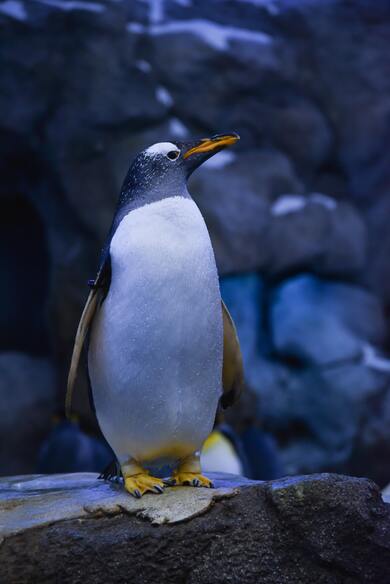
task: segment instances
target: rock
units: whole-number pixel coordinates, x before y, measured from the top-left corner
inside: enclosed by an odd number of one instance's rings
[[[270,202],[283,193],[292,189],[300,193],[302,188],[287,158],[281,152],[265,149],[241,154],[232,153],[207,164],[196,173],[190,183],[190,189],[205,218],[210,231],[220,273],[224,274],[255,269],[260,269],[269,263],[269,252],[267,241]]]
[[[278,198],[272,205],[270,222],[266,244],[268,252],[266,272],[273,276],[300,270],[309,270],[320,275],[348,277],[361,271],[366,259],[367,236],[365,226],[358,212],[349,203],[337,202],[334,198],[318,193],[306,196],[284,195]]]
[[[367,480],[328,474],[296,477],[266,483],[246,481],[232,475],[216,475],[216,489],[169,488],[162,496],[146,495],[142,500],[135,500],[118,488],[98,481],[90,474],[51,477],[37,476],[2,479],[0,483],[0,508],[2,519],[0,553],[2,575],[8,583],[50,581],[56,578],[60,566],[62,583],[87,581],[93,583],[135,580],[141,584],[159,581],[169,584],[185,580],[190,583],[207,582],[211,584],[230,582],[269,584],[288,581],[292,584],[310,584],[314,581],[338,583],[351,582],[372,582],[386,584],[390,578],[390,553],[388,543],[390,532],[389,512],[375,484]]]
[[[303,275],[291,279],[282,284],[274,290],[271,311],[272,338],[276,351],[283,355],[300,359],[307,363],[327,365],[345,360],[353,360],[362,355],[363,345],[367,342],[381,345],[385,336],[385,318],[381,304],[376,297],[364,289],[345,284],[327,282],[308,275]]]
[[[264,333],[264,326],[261,307],[264,296],[264,285],[260,276],[255,272],[242,275],[231,276],[227,276],[220,279],[220,287],[222,297],[235,323],[244,360],[245,369],[249,368],[252,360],[256,358],[260,351],[264,350],[266,341]]]
[[[54,373],[53,368],[48,359],[36,358],[20,353],[0,353],[0,395],[4,397],[0,401],[0,466],[2,474],[20,473],[26,470],[34,471],[36,467],[39,447],[45,436],[50,425],[50,419],[56,407],[56,397]]]

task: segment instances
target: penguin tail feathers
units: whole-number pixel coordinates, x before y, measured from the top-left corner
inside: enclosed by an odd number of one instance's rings
[[[100,479],[110,481],[117,481],[122,477],[122,473],[118,462],[115,458],[102,472],[98,477],[98,479]]]

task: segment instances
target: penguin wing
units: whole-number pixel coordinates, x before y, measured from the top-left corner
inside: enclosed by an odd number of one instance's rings
[[[101,263],[96,277],[94,281],[90,282],[91,289],[82,313],[76,334],[68,377],[65,404],[65,411],[68,418],[70,418],[72,398],[80,360],[81,353],[91,325],[94,317],[99,307],[107,294],[110,285],[111,277],[111,265],[110,256],[106,247],[103,251]]]
[[[85,340],[100,300],[102,295],[101,289],[96,288],[91,290],[87,299],[78,327],[76,334],[71,361],[68,377],[65,404],[65,409],[67,417],[69,418],[71,411],[71,403],[81,354]]]
[[[242,392],[244,379],[242,358],[240,346],[234,322],[224,302],[222,302],[224,341],[223,354],[223,368],[222,375],[223,393],[221,399],[221,404],[224,409],[234,404],[239,398]]]

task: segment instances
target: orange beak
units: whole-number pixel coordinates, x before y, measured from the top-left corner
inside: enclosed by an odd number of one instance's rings
[[[224,148],[234,144],[240,139],[239,135],[235,133],[218,135],[209,138],[201,139],[198,144],[192,147],[183,154],[183,158],[186,159],[195,154],[205,153],[209,152],[218,151]]]

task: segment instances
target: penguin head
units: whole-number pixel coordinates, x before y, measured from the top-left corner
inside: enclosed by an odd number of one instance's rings
[[[181,195],[188,196],[186,185],[187,180],[194,170],[209,158],[223,149],[237,142],[240,137],[235,133],[215,135],[211,137],[183,142],[165,142],[157,143],[147,148],[138,154],[130,168],[122,188],[121,197],[121,204],[127,203],[131,201],[140,200],[144,203],[164,196]]]

